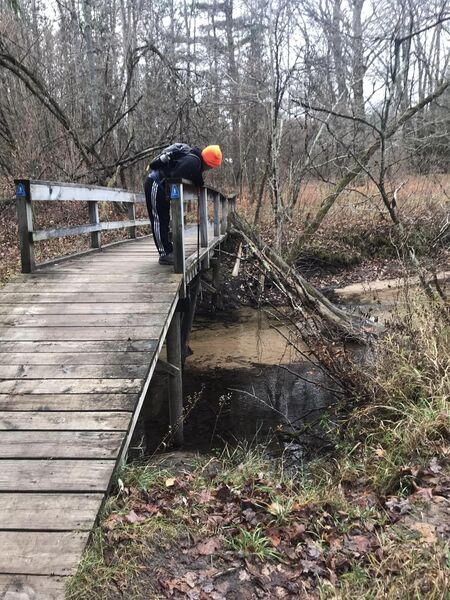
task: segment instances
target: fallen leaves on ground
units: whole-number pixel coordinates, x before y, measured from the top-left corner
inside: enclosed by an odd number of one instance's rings
[[[408,497],[379,498],[369,490],[342,490],[347,500],[341,504],[330,502],[299,502],[286,485],[270,481],[263,473],[246,479],[239,485],[232,485],[218,475],[211,480],[188,472],[167,473],[160,483],[146,490],[125,486],[119,496],[123,508],[105,518],[103,525],[108,541],[115,545],[126,544],[139,537],[141,525],[161,522],[182,524],[185,532],[179,540],[164,540],[164,535],[157,535],[150,544],[161,544],[157,560],[150,558],[147,568],[151,574],[152,585],[162,597],[200,600],[288,598],[318,598],[318,583],[327,579],[332,586],[339,585],[340,576],[353,570],[355,564],[369,569],[374,560],[386,561],[385,550],[380,543],[380,537],[387,536],[399,525],[406,530],[406,537],[427,548],[449,535],[449,529],[443,523],[448,506],[450,484],[439,463],[434,459],[427,467],[407,467],[414,484]],[[235,541],[241,538],[249,544],[246,550]]]

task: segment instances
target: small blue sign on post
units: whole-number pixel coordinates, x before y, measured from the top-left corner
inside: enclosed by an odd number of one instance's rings
[[[180,191],[179,186],[175,184],[171,184],[170,187],[170,198],[171,200],[175,200],[180,199]]]
[[[18,183],[16,186],[16,197],[26,197],[26,193],[24,184],[22,183]]]

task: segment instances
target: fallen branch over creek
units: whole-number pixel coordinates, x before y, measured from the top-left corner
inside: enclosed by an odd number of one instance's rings
[[[350,314],[331,303],[323,294],[305,280],[295,269],[290,266],[269,246],[264,242],[247,221],[236,213],[232,213],[230,217],[234,233],[240,236],[252,253],[258,260],[267,276],[271,278],[289,301],[294,309],[300,312],[302,316],[308,315],[314,318],[319,317],[321,321],[326,323],[345,337],[362,342],[366,341],[368,335],[376,335],[382,331],[382,326],[361,317]]]

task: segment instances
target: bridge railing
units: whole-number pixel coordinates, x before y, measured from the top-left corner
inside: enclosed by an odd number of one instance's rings
[[[100,249],[102,245],[102,231],[127,229],[129,238],[136,238],[136,227],[150,224],[150,219],[136,219],[136,204],[145,204],[145,194],[130,192],[120,189],[89,185],[16,179],[16,200],[22,268],[22,272],[27,273],[33,272],[37,266],[35,258],[35,243],[63,237],[90,234],[90,249]],[[227,233],[229,211],[235,210],[235,197],[229,197],[210,187],[199,188],[188,180],[168,180],[166,184],[167,197],[171,204],[172,224],[172,235],[174,247],[174,272],[186,275],[186,255],[184,206],[185,202],[198,201],[199,249],[207,249],[209,245],[209,227],[208,204],[213,202],[213,238],[220,238]],[[88,202],[89,224],[47,229],[35,229],[33,219],[33,202],[63,201]],[[126,203],[129,220],[113,221],[100,221],[99,202]]]
[[[196,260],[201,261],[201,251],[210,247],[209,230],[209,225],[213,224],[213,237],[220,240],[227,233],[229,212],[234,211],[236,206],[236,196],[228,197],[215,189],[207,186],[199,188],[190,181],[182,179],[169,179],[166,183],[166,195],[171,204],[172,228],[172,238],[174,250],[174,272],[186,275],[187,264],[186,259],[185,220],[185,205],[193,200],[198,202],[199,254]],[[208,206],[213,204],[213,217],[210,223]],[[208,261],[209,255],[206,251],[204,260]]]
[[[150,224],[150,219],[136,219],[136,204],[145,204],[145,194],[129,192],[120,189],[78,184],[62,183],[21,179],[15,180],[16,190],[16,200],[22,268],[22,272],[29,273],[36,269],[35,250],[34,246],[36,242],[70,236],[90,234],[90,245],[92,249],[98,249],[102,247],[101,231],[128,229],[129,238],[136,238],[136,227]],[[33,203],[39,201],[66,201],[87,202],[89,214],[89,224],[75,226],[35,230],[33,220]],[[117,221],[100,221],[99,202],[105,202],[126,203],[129,220]]]

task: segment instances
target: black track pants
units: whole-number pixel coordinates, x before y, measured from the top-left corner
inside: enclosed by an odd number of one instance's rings
[[[156,247],[161,257],[170,254],[173,250],[173,246],[169,239],[170,203],[166,199],[163,187],[156,182],[152,177],[147,177],[144,186],[147,207],[151,222],[153,235]]]

